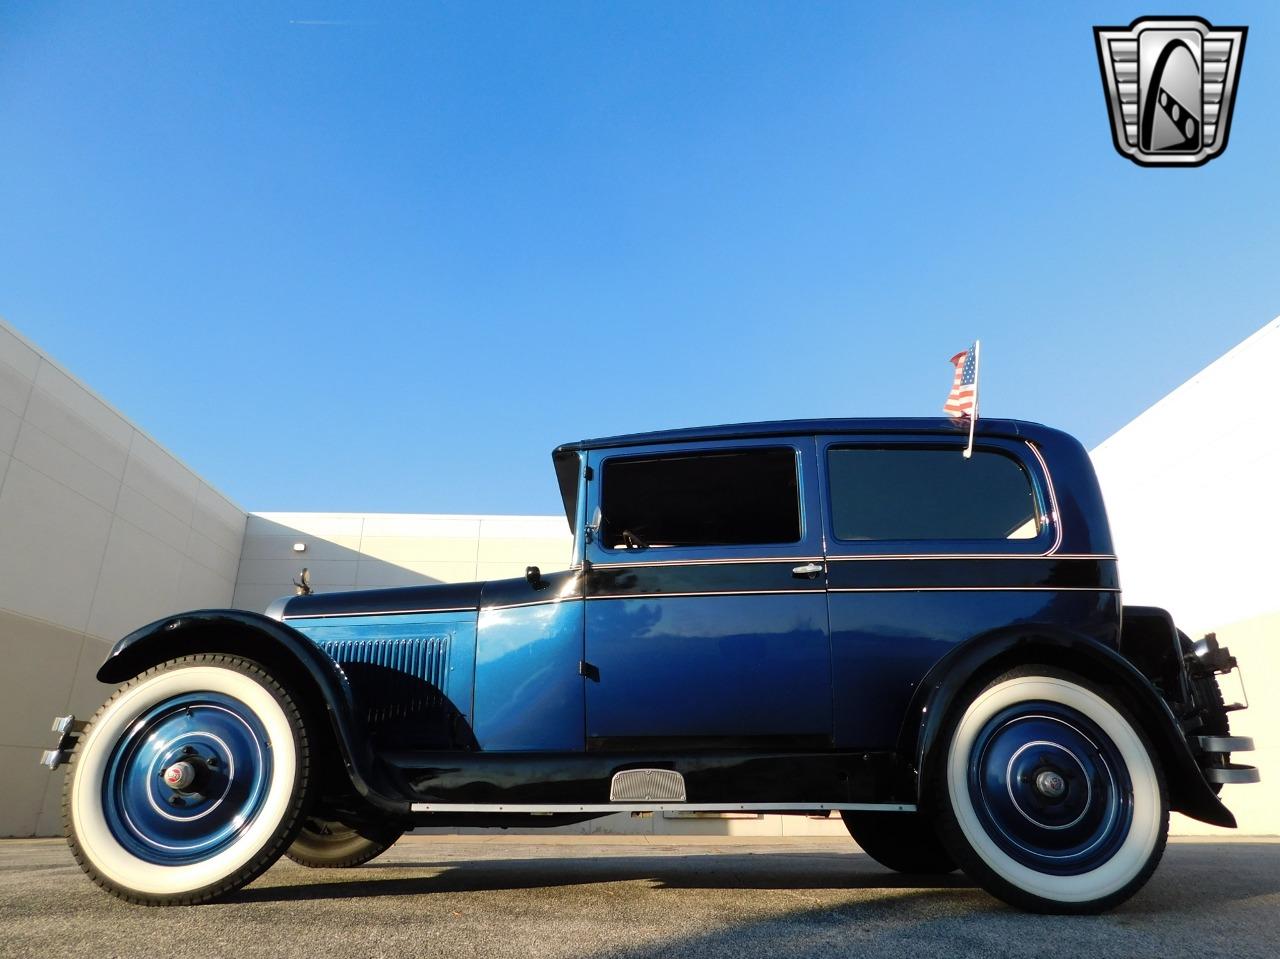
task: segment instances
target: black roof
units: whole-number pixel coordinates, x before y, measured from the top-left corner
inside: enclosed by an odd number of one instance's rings
[[[919,417],[915,418],[838,418],[768,421],[663,430],[590,439],[562,444],[553,451],[553,456],[583,450],[683,442],[757,437],[847,433],[854,434],[929,434],[954,435],[967,431],[969,422],[946,417]],[[1018,420],[979,418],[975,431],[978,436],[1035,439],[1057,431],[1036,423]]]

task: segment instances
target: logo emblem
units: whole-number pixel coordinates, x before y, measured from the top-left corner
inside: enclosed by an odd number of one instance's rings
[[[1200,166],[1221,153],[1226,147],[1247,27],[1214,27],[1203,19],[1150,17],[1137,19],[1128,27],[1094,27],[1094,31],[1115,146],[1123,156],[1142,166]]]

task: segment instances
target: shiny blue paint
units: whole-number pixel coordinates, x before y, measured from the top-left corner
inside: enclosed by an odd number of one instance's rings
[[[958,645],[997,628],[1020,624],[1054,623],[1068,625],[1080,634],[1114,644],[1119,612],[1119,594],[1087,591],[904,591],[830,594],[832,673],[835,703],[834,740],[838,748],[891,749],[897,742],[907,708],[919,682],[936,662]]]
[[[584,681],[577,668],[583,652],[583,603],[580,598],[559,602],[481,611],[476,652],[475,687],[475,735],[481,749],[495,751],[579,751],[583,749]]]
[[[288,621],[289,625],[301,632],[329,654],[338,656],[356,649],[361,644],[382,643],[388,645],[388,655],[396,644],[423,643],[447,645],[447,666],[441,676],[433,659],[422,658],[423,664],[432,668],[416,678],[435,687],[467,724],[474,724],[473,689],[475,662],[477,612],[468,610],[459,612],[420,613],[396,615],[363,615]],[[379,689],[356,689],[357,694],[365,699],[368,705],[376,707]],[[368,659],[368,654],[362,651],[359,655]]]
[[[820,590],[782,595],[662,596],[639,598],[586,600],[586,660],[599,670],[599,679],[586,685],[587,737],[636,737],[829,736],[831,731],[831,666],[825,594]],[[765,437],[594,451],[587,454],[595,479],[586,485],[585,515],[591,518],[599,507],[602,469],[611,456],[642,456],[655,453],[792,446],[797,460],[801,537],[796,543],[746,547],[720,546],[620,550],[604,548],[597,538],[583,547],[588,564],[636,560],[672,563],[710,559],[811,557],[822,556],[821,524],[813,437]],[[784,588],[800,585],[787,578]]]
[[[265,729],[248,706],[222,693],[200,692],[174,697],[155,706],[131,725],[111,751],[103,784],[103,812],[109,829],[120,844],[142,860],[163,865],[180,865],[203,861],[226,849],[253,821],[264,801],[272,773],[272,757]],[[196,779],[183,790],[171,789],[162,778],[165,770],[181,760],[196,769]]]
[[[903,718],[916,686],[930,668],[955,646],[995,629],[1020,624],[1054,624],[1116,647],[1120,617],[1119,594],[1104,591],[994,590],[961,591],[831,592],[830,609],[835,744],[840,747],[887,748],[897,741]],[[1041,556],[1056,545],[1061,553],[1110,552],[1111,540],[1088,457],[1073,438],[1049,428],[1019,423],[1013,432],[998,426],[979,430],[977,448],[999,452],[1017,459],[1030,477],[1040,516],[1046,520],[1034,538],[1019,540],[930,541],[840,541],[834,536],[826,459],[832,446],[952,446],[959,457],[967,437],[887,431],[873,437],[833,433],[816,437],[826,554],[834,560],[849,559],[855,586],[859,562],[875,562],[863,557],[962,555]],[[1053,465],[1047,473],[1018,431],[1047,449],[1044,456]]]
[[[1058,875],[1075,875],[1093,870],[1109,860],[1124,841],[1132,821],[1132,784],[1121,754],[1107,735],[1080,713],[1057,703],[1029,702],[1012,706],[991,719],[975,739],[968,765],[968,789],[975,812],[987,835],[1015,860],[1038,871]],[[1059,777],[1065,791],[1059,796],[1045,795],[1035,784],[1042,773]]]
[[[588,601],[586,618],[587,658],[599,671],[600,681],[587,684],[587,736],[592,737],[656,737],[828,735],[831,728],[830,665],[825,597],[820,591],[805,595],[756,595],[725,597],[668,597]]]

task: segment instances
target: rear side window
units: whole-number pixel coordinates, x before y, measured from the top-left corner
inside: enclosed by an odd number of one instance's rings
[[[772,544],[795,543],[802,538],[795,449],[784,447],[630,458],[611,458],[603,466],[599,536],[605,548],[629,548]]]
[[[831,507],[835,537],[841,540],[908,540],[1031,539],[1039,534],[1039,516],[1030,477],[1016,460],[998,453],[977,451],[967,460],[956,450],[857,448],[832,448],[828,455]]]

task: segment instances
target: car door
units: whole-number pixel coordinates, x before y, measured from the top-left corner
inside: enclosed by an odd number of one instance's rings
[[[813,438],[741,440],[592,451],[588,470],[585,611],[586,732],[588,749],[795,748],[829,746],[832,720],[826,598]]]
[[[1052,606],[1084,623],[1101,615],[1096,594],[1072,590],[1072,566],[1051,555],[1056,535],[1047,476],[1028,443],[981,437],[969,459],[963,456],[965,436],[831,436],[818,437],[827,557],[834,699],[834,738],[837,748],[886,749],[895,746],[905,710],[922,678],[957,643],[1009,623],[1053,620]]]

